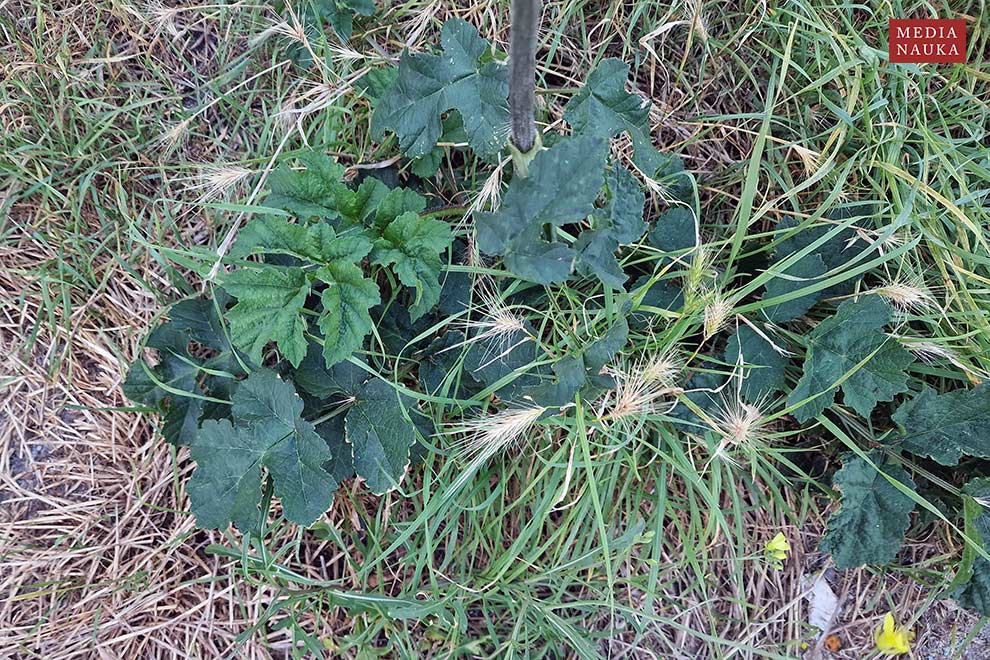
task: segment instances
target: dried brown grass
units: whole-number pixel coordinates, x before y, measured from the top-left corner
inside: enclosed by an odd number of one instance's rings
[[[46,284],[24,274],[54,256],[23,235],[0,249],[0,349],[3,379],[0,407],[0,657],[76,658],[222,657],[230,653],[235,639],[265,602],[266,593],[243,590],[234,582],[206,581],[225,572],[220,561],[202,552],[207,543],[219,541],[219,535],[197,532],[175,490],[175,468],[185,471],[165,444],[154,440],[144,417],[120,408],[129,405],[120,392],[122,376],[120,353],[130,356],[156,305],[138,281],[113,272],[102,291],[72,291],[70,317],[59,320],[54,334],[47,328],[41,290]],[[244,657],[268,658],[269,651],[250,643],[237,652]]]

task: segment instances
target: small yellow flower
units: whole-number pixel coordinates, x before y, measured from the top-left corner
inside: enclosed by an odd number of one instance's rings
[[[875,631],[874,636],[877,649],[882,655],[894,656],[910,652],[910,643],[914,638],[914,632],[903,627],[895,627],[895,621],[892,612],[888,612],[884,617],[882,625]]]
[[[791,547],[783,533],[779,533],[765,544],[765,550],[766,555],[771,561],[771,565],[779,570],[783,568],[782,562],[786,560],[791,549]]]

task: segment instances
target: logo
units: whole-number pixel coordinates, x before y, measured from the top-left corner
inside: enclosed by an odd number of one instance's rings
[[[889,62],[894,63],[965,63],[966,51],[966,28],[965,19],[889,19]]]

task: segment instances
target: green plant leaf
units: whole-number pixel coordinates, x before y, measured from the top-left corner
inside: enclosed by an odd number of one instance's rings
[[[624,131],[628,132],[634,146],[634,162],[647,176],[654,177],[659,169],[668,166],[669,158],[658,153],[651,143],[649,119],[650,103],[644,98],[626,91],[626,86],[629,76],[629,65],[619,59],[606,58],[589,74],[586,84],[567,104],[564,111],[564,118],[571,126],[575,135],[590,135],[608,139]]]
[[[419,214],[425,210],[427,202],[425,198],[412,190],[404,188],[395,188],[388,192],[378,205],[374,220],[375,227],[382,230],[400,216],[407,213]]]
[[[329,264],[337,261],[358,262],[371,251],[372,242],[365,234],[355,231],[346,231],[338,235],[331,226],[321,221],[307,226],[290,223],[287,219],[274,216],[264,216],[254,219],[242,228],[231,251],[231,257],[242,257],[254,254],[278,254],[290,256],[315,264]]]
[[[197,381],[203,363],[189,354],[188,347],[190,339],[189,332],[170,321],[153,330],[146,342],[146,346],[158,351],[159,361],[153,368],[141,359],[136,360],[130,367],[122,387],[123,392],[130,401],[156,408],[161,415],[161,432],[168,443],[178,446],[186,445],[191,442],[204,409],[204,402],[200,397],[203,393]],[[182,396],[184,392],[195,396]]]
[[[375,241],[371,257],[375,263],[385,266],[391,266],[402,284],[416,289],[416,296],[408,308],[410,318],[414,322],[435,306],[439,300],[441,289],[439,279],[442,263],[439,255],[450,247],[453,237],[446,223],[436,220],[422,218],[414,212],[407,212],[400,215],[385,227],[380,238]]]
[[[179,446],[191,444],[201,419],[223,417],[229,407],[218,401],[207,401],[203,397],[207,391],[215,399],[229,398],[229,390],[238,376],[244,375],[242,364],[246,356],[234,356],[234,349],[221,322],[217,308],[224,309],[228,299],[219,288],[216,292],[217,300],[202,298],[187,298],[172,304],[168,310],[169,320],[151,331],[145,345],[157,351],[159,360],[154,368],[140,358],[133,363],[123,384],[124,394],[132,401],[156,408],[161,416],[161,433],[168,443]],[[216,352],[211,358],[193,357],[188,348],[191,341]]]
[[[171,326],[188,334],[190,340],[194,341],[205,347],[220,351],[232,351],[233,349],[216,308],[224,309],[223,301],[197,297],[178,301],[169,307],[168,314]],[[222,294],[222,290],[217,292]]]
[[[441,115],[449,110],[456,110],[460,113],[470,146],[483,159],[492,160],[507,143],[509,121],[507,71],[505,65],[491,59],[489,42],[481,37],[476,28],[461,19],[452,19],[444,23],[441,34],[442,54],[414,54],[407,51],[401,56],[396,80],[376,106],[372,120],[372,135],[380,139],[386,130],[394,132],[399,140],[400,149],[409,157],[421,157],[431,152],[442,133]]]
[[[372,217],[381,203],[390,192],[388,187],[381,181],[374,177],[370,176],[365,178],[355,190],[348,189],[337,196],[336,207],[345,227],[351,226],[364,227],[367,223],[368,218]]]
[[[429,153],[422,157],[414,159],[410,170],[417,176],[425,179],[435,175],[443,161],[446,147],[436,146]],[[465,144],[469,141],[459,114],[454,113],[444,118],[442,122],[443,131],[439,139],[439,143]]]
[[[965,580],[951,594],[961,606],[978,611],[982,616],[990,616],[990,561],[979,555],[967,545],[958,571]],[[990,495],[990,478],[979,478],[971,481],[964,487],[963,499],[964,503],[965,527],[968,536],[982,541],[984,550],[990,552],[990,514],[981,502],[986,502]]]
[[[794,415],[802,423],[816,416],[831,404],[838,389],[835,383],[852,372],[841,384],[846,403],[862,416],[867,417],[879,401],[891,401],[895,395],[907,391],[907,368],[914,360],[912,355],[883,333],[882,328],[890,320],[891,311],[888,305],[877,296],[863,296],[858,301],[848,300],[840,305],[836,313],[823,321],[806,336],[808,346],[803,375],[787,399],[787,405],[794,405],[821,392],[825,393],[794,410]]]
[[[318,19],[325,19],[333,26],[334,30],[342,41],[346,42],[350,40],[353,33],[353,23],[355,15],[372,16],[375,12],[375,6],[373,0],[311,0],[312,9]]]
[[[785,380],[785,368],[788,362],[787,358],[776,351],[771,344],[748,326],[742,326],[728,339],[724,359],[728,365],[741,365],[743,369],[740,391],[743,398],[751,403],[755,403],[773,393],[784,390]]]
[[[540,383],[539,374],[534,373],[534,365],[542,355],[538,343],[534,340],[535,332],[527,323],[524,328],[501,334],[485,336],[480,330],[472,336],[463,360],[463,372],[485,388],[497,386],[494,392],[500,399],[507,401],[515,401],[526,395],[530,388]],[[501,381],[508,378],[508,382],[498,385]]]
[[[338,236],[332,227],[323,222],[302,226],[289,223],[284,219],[270,216],[257,219],[245,226],[232,252],[237,256],[261,253],[285,254],[319,267],[316,271],[299,266],[283,267],[270,264],[257,264],[236,270],[223,278],[224,289],[239,301],[228,313],[232,339],[237,346],[243,348],[255,362],[260,363],[262,350],[269,341],[275,341],[283,356],[297,368],[307,353],[305,304],[316,280],[329,285],[320,293],[324,309],[316,321],[325,338],[324,355],[329,367],[344,359],[360,346],[373,326],[368,310],[381,301],[377,284],[365,278],[357,262],[370,252],[373,244],[363,233],[349,232]]]
[[[191,446],[191,455],[198,465],[187,485],[194,514],[200,527],[224,529],[231,522],[241,531],[258,530],[262,514],[258,506],[261,499],[262,469],[266,470],[281,501],[286,518],[303,525],[312,524],[329,506],[338,483],[323,467],[332,457],[326,443],[315,431],[313,425],[300,417],[304,404],[289,384],[279,379],[273,371],[262,369],[251,374],[235,391],[233,399],[233,424],[230,420],[204,421]]]
[[[610,376],[602,373],[603,368],[614,359],[627,341],[629,328],[625,317],[619,317],[612,323],[602,336],[591,341],[575,352],[558,359],[553,366],[554,378],[551,382],[528,388],[525,393],[526,398],[542,406],[553,407],[562,407],[574,402],[575,397],[580,391],[585,399],[592,399],[599,395],[603,389],[608,389],[614,386],[614,379]]]
[[[302,315],[306,300],[311,290],[311,280],[302,268],[283,268],[269,266],[262,268],[241,268],[224,276],[222,282],[224,289],[239,301],[228,311],[227,316],[232,340],[236,346],[245,351],[251,360],[260,364],[264,347],[271,341],[275,342],[284,357],[296,366],[306,354],[306,341],[305,334],[307,325]]]
[[[647,228],[643,215],[645,200],[645,195],[638,181],[627,169],[616,164],[605,174],[605,185],[608,191],[608,199],[603,209],[609,222],[609,233],[619,244],[630,244],[639,241],[643,236]]]
[[[951,466],[957,465],[962,456],[990,457],[990,384],[983,383],[974,388],[958,390],[939,395],[932,389],[926,388],[916,396],[902,404],[892,418],[902,429],[903,439],[902,448],[919,456],[927,456],[944,465]]]
[[[574,268],[580,275],[598,279],[611,288],[621,290],[628,277],[624,272],[615,254],[620,245],[634,243],[642,237],[647,225],[643,218],[645,196],[634,176],[625,168],[615,164],[605,175],[605,185],[608,193],[605,206],[594,217],[594,229],[581,232],[573,246],[576,253]]]
[[[265,201],[266,206],[285,210],[301,220],[313,218],[333,219],[337,217],[337,198],[349,191],[343,182],[344,168],[327,155],[313,151],[308,151],[296,157],[306,168],[301,170],[293,169],[287,164],[282,164],[269,175],[267,182],[271,191]]]
[[[362,345],[365,337],[373,330],[373,323],[369,310],[381,301],[378,287],[373,281],[366,279],[358,266],[340,261],[320,268],[316,273],[316,278],[328,285],[321,294],[323,311],[318,320],[318,325],[324,337],[324,358],[328,367],[345,359]]]
[[[821,259],[825,267],[823,272],[840,271],[865,249],[865,245],[853,228],[847,227],[837,231],[831,238],[826,240],[805,258],[816,256]],[[783,239],[775,250],[773,263],[777,263],[789,256],[806,248],[836,229],[834,225],[817,225],[804,228]],[[862,276],[856,276],[814,293],[815,301],[849,294],[854,291],[856,283]],[[866,207],[860,205],[849,209],[833,210],[827,214],[830,220],[839,221],[853,216],[857,208],[863,213],[869,212]],[[796,228],[801,224],[796,219],[785,217],[777,225],[776,230],[786,230]]]
[[[455,398],[465,398],[483,389],[484,385],[478,382],[467,369],[461,368],[460,356],[466,352],[465,337],[462,332],[450,330],[432,342],[423,350],[418,362],[418,372],[420,384],[424,391],[433,394],[439,394],[445,382],[450,385],[448,395]]]
[[[300,390],[323,401],[340,394],[343,398],[354,397],[371,375],[366,370],[349,360],[344,360],[328,368],[322,354],[322,349],[315,341],[311,341],[304,359],[299,366],[291,369],[291,379]],[[356,357],[357,361],[364,363],[362,358]]]
[[[317,425],[315,430],[325,442],[332,458],[329,462],[324,464],[323,469],[330,473],[338,484],[355,476],[353,449],[346,439],[344,415],[338,415]]]
[[[575,271],[586,277],[598,279],[611,288],[621,290],[628,277],[623,271],[621,266],[614,254],[620,244],[608,230],[588,230],[581,233],[573,245],[576,252],[574,264]]]
[[[915,506],[914,501],[892,484],[868,462],[848,453],[843,460],[843,466],[835,475],[834,484],[841,492],[840,509],[829,518],[827,531],[821,543],[821,549],[831,554],[838,568],[849,568],[866,564],[886,564],[895,557],[910,523],[910,515]],[[909,475],[894,461],[885,461],[881,452],[875,451],[867,455],[880,470],[913,491],[915,486]]]
[[[767,300],[792,293],[812,284],[826,272],[826,265],[818,254],[810,254],[788,268],[784,273],[776,275],[766,284],[762,299]],[[821,290],[765,307],[761,310],[768,321],[780,323],[794,319],[808,311],[821,298]]]
[[[684,298],[682,289],[669,280],[658,280],[651,283],[653,276],[645,275],[637,279],[630,288],[630,292],[634,292],[638,298],[641,294],[640,301],[636,309],[629,317],[629,323],[631,327],[641,330],[648,328],[657,319],[662,318],[645,308],[649,307],[672,312],[683,308]],[[646,292],[642,294],[637,293],[648,286]]]
[[[691,209],[681,206],[674,206],[659,215],[654,228],[648,233],[648,241],[651,246],[665,253],[680,252],[696,246],[697,225],[694,214]]]
[[[530,166],[529,177],[512,179],[498,213],[475,213],[479,249],[488,254],[503,256],[506,267],[517,276],[544,284],[564,281],[570,273],[575,255],[574,250],[561,243],[550,243],[543,235],[545,225],[558,227],[585,219],[594,212],[594,203],[604,182],[603,174],[607,152],[605,139],[592,137],[561,139],[552,147],[537,154]]]
[[[410,398],[399,394],[391,385],[379,379],[371,379],[356,396],[355,402],[347,412],[345,422],[347,443],[353,448],[354,466],[358,475],[364,478],[370,490],[378,495],[398,486],[410,462],[410,449],[417,440],[417,429],[405,410],[414,404]]]
[[[398,68],[395,66],[388,66],[371,70],[361,78],[359,82],[363,87],[363,91],[366,97],[370,99],[373,105],[376,105],[394,83],[398,74]]]
[[[705,371],[697,371],[687,382],[684,388],[686,392],[681,396],[696,406],[713,422],[717,422],[724,413],[725,402],[721,394],[728,378],[722,374]],[[682,421],[676,425],[692,434],[701,435],[712,431],[712,426],[705,418],[698,414],[687,405],[678,405],[668,414],[672,417]],[[715,365],[704,360],[697,366],[704,369],[720,369]]]

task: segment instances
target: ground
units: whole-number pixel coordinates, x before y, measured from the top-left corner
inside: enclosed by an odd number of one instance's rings
[[[962,548],[944,529],[920,526],[892,568],[835,571],[817,547],[833,504],[826,490],[796,478],[786,485],[765,467],[717,467],[686,486],[678,467],[598,465],[606,515],[614,516],[608,570],[596,553],[596,533],[571,534],[594,516],[568,469],[545,479],[541,452],[527,450],[501,473],[493,467],[444,519],[431,498],[452,470],[436,455],[411,476],[406,493],[377,498],[350,484],[315,531],[273,530],[269,555],[232,533],[197,531],[181,486],[193,467],[185,452],[167,446],[120,392],[127,366],[164,303],[203,286],[186,257],[213,250],[243,218],[240,203],[255,196],[255,177],[300,143],[328,145],[348,165],[385,161],[363,129],[369,104],[353,87],[366,68],[433,39],[444,19],[459,15],[505,49],[508,7],[505,2],[379,2],[380,16],[359,25],[350,47],[318,46],[327,59],[303,69],[285,57],[299,36],[273,9],[249,3],[0,1],[0,342],[0,656],[60,658],[284,657],[308,636],[344,657],[390,648],[395,655],[554,656],[578,636],[567,655],[588,652],[617,657],[861,657],[873,647],[872,632],[889,608],[916,630],[915,657],[949,657],[964,639],[963,657],[984,658],[990,643],[982,622],[923,585],[938,584]],[[985,240],[959,227],[988,222],[987,212],[951,202],[988,186],[990,162],[971,154],[987,136],[987,63],[890,72],[880,63],[888,4],[792,3],[777,8],[758,2],[615,3],[546,1],[540,101],[558,123],[568,95],[602,56],[619,57],[634,66],[639,91],[650,98],[656,146],[680,153],[699,181],[709,231],[730,224],[740,203],[768,223],[787,213],[810,215],[829,196],[890,200],[922,242],[912,266],[938,280],[958,361],[976,375],[988,368]],[[468,625],[449,625],[438,615],[385,616],[347,601],[349,590],[407,599],[429,593]],[[808,626],[807,577],[823,570],[841,605],[831,627],[842,648],[831,654]],[[781,571],[753,558],[777,531],[785,531],[794,549]],[[986,8],[962,1],[953,10],[972,25],[973,54],[987,49]],[[387,548],[401,531],[410,533],[416,550]],[[811,453],[824,441],[797,436],[791,446]],[[905,163],[912,158],[927,159],[920,175]],[[821,470],[830,468],[835,452],[820,452]],[[903,15],[929,15],[913,2]]]

